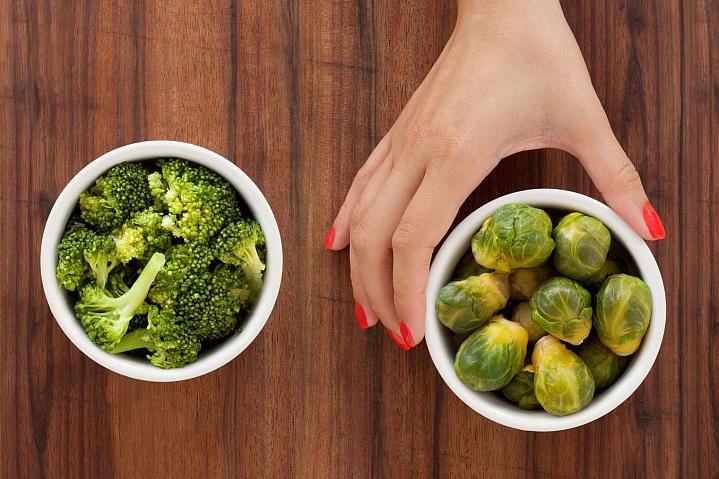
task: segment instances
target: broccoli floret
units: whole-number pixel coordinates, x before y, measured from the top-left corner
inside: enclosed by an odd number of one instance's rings
[[[127,333],[131,332],[138,329],[147,328],[148,324],[148,317],[149,305],[146,303],[144,303],[142,308],[136,312],[135,316],[131,319],[127,329]],[[144,312],[140,312],[144,307]]]
[[[171,246],[172,236],[162,225],[164,216],[154,211],[149,209],[134,214],[115,234],[115,240],[118,258],[125,264],[133,259],[145,260],[155,252],[163,252]]]
[[[80,291],[80,300],[75,306],[75,310],[89,338],[105,350],[111,351],[124,335],[132,318],[142,306],[153,281],[165,262],[165,256],[160,253],[155,253],[148,262],[142,272],[129,290],[119,297],[111,297],[106,290],[95,285],[87,285]]]
[[[96,285],[101,288],[105,288],[109,274],[119,262],[117,257],[115,243],[111,237],[103,235],[98,235],[93,233],[88,237],[84,252],[84,258],[91,270],[95,278]]]
[[[247,280],[244,269],[230,265],[222,264],[215,269],[214,274],[214,280],[219,284],[224,284],[233,298],[237,301],[242,308],[247,308],[250,304],[252,297],[252,290]]]
[[[93,237],[93,233],[86,228],[84,224],[74,222],[69,224],[57,248],[58,252],[58,263],[56,269],[56,276],[61,285],[66,289],[73,292],[83,281],[89,272],[87,264],[84,259],[84,252],[89,238]]]
[[[171,230],[174,236],[182,238],[187,241],[207,241],[226,224],[239,218],[241,213],[238,196],[232,187],[220,177],[206,168],[190,164],[183,160],[172,159],[158,161],[162,172],[160,177],[155,173],[149,176],[149,185],[156,202],[162,202],[169,213],[163,225]]]
[[[201,340],[221,339],[235,331],[239,322],[239,314],[243,306],[235,287],[236,281],[227,275],[220,275],[206,272],[199,275],[193,275],[185,279],[173,304],[176,313],[192,330]]]
[[[148,182],[148,172],[141,163],[128,162],[114,166],[109,171],[99,178],[91,188],[81,194],[79,203],[82,217],[86,222],[95,227],[101,232],[109,233],[122,225],[134,212],[141,211],[151,206],[153,202]]]
[[[261,286],[265,265],[259,251],[264,251],[265,238],[259,224],[253,220],[243,220],[226,226],[216,238],[215,249],[217,258],[224,263],[242,267],[249,283],[251,289],[252,297],[256,296]]]
[[[114,241],[110,237],[97,234],[81,223],[72,223],[58,245],[58,264],[56,270],[56,277],[65,288],[72,291],[87,279],[93,278],[98,287],[104,288],[109,274],[118,263]]]
[[[212,252],[207,245],[200,243],[187,243],[171,247],[168,251],[166,264],[157,277],[149,294],[149,300],[163,307],[170,306],[181,291],[183,284],[189,277],[200,275],[208,271],[213,258]]]
[[[152,353],[147,356],[153,365],[163,368],[177,368],[182,367],[188,363],[195,361],[201,348],[201,342],[186,325],[181,322],[171,309],[160,309],[156,306],[151,306],[148,313],[147,322],[147,328],[137,329],[126,334],[114,348],[112,353],[119,353],[137,349],[147,349]]]

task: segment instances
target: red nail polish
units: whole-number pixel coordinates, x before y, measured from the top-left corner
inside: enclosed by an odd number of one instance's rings
[[[666,232],[662,222],[659,216],[651,204],[648,202],[644,205],[643,212],[643,216],[646,224],[653,239],[658,240],[664,239],[666,235]]]
[[[335,236],[335,232],[334,228],[331,228],[328,233],[324,240],[324,248],[326,249],[330,249],[333,244]]]
[[[358,323],[361,329],[367,329],[368,325],[366,315],[363,309],[359,303],[355,301],[355,313],[357,320]]]
[[[407,351],[409,350],[409,347],[405,344],[403,340],[392,331],[388,329],[387,330],[388,334],[393,341],[406,352]]]
[[[404,322],[400,322],[400,331],[404,340],[404,341],[409,348],[413,348],[415,345],[415,343],[410,331],[406,324]]]

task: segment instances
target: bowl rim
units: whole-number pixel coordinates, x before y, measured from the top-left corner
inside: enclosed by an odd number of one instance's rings
[[[283,257],[281,237],[277,221],[267,200],[255,183],[236,165],[217,153],[194,144],[168,140],[151,140],[124,145],[102,155],[89,163],[74,175],[58,196],[47,218],[42,237],[40,257],[41,278],[47,302],[56,321],[69,340],[87,356],[100,365],[121,375],[136,379],[157,382],[168,382],[186,380],[212,372],[235,358],[248,347],[264,327],[274,307],[282,281]],[[108,353],[90,341],[69,304],[66,290],[59,284],[55,276],[57,260],[56,246],[81,192],[86,190],[97,178],[111,167],[123,162],[158,159],[164,157],[181,158],[210,168],[231,183],[259,223],[266,237],[267,249],[267,260],[262,289],[252,311],[245,320],[241,332],[225,340],[199,356],[197,361],[176,369],[161,369],[140,358]]]
[[[603,203],[579,193],[558,189],[531,189],[511,193],[492,200],[474,211],[451,231],[438,251],[431,266],[427,284],[426,303],[426,341],[433,363],[445,383],[460,400],[479,414],[502,425],[521,430],[538,432],[565,430],[584,425],[605,415],[616,408],[632,395],[649,373],[660,350],[666,324],[666,300],[662,276],[655,259],[646,243],[619,215]],[[480,228],[483,222],[501,205],[523,203],[540,208],[553,208],[580,212],[598,218],[609,228],[613,237],[622,242],[636,264],[639,274],[649,287],[652,295],[653,307],[650,325],[640,347],[628,367],[616,383],[601,393],[583,410],[567,416],[553,416],[543,411],[525,411],[489,393],[475,392],[462,383],[454,372],[454,353],[448,345],[449,332],[436,317],[435,304],[438,291],[448,280],[460,257],[467,251],[472,237]]]

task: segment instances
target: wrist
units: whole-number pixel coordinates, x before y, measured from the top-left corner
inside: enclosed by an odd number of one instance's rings
[[[565,21],[559,0],[458,0],[457,25],[473,30],[480,30],[501,31],[509,27],[514,31],[519,27],[525,26],[530,27],[539,23],[553,22],[557,20]]]

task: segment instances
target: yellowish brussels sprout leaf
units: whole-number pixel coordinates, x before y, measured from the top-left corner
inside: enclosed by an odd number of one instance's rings
[[[593,398],[595,390],[595,385],[593,377],[589,369],[579,356],[567,349],[557,338],[547,334],[536,343],[532,356],[532,361],[535,369],[534,386],[535,396],[545,411],[553,415],[562,416],[578,412],[589,404]]]
[[[494,316],[488,323],[477,330],[462,344],[455,358],[455,371],[458,376],[467,386],[476,391],[492,391],[501,389],[509,383],[514,376],[523,368],[527,346],[527,331],[516,323],[499,316]]]

